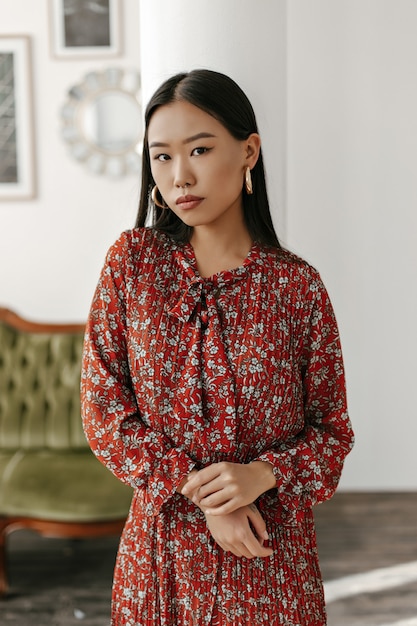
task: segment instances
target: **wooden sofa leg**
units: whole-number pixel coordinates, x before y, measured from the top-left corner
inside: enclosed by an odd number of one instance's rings
[[[8,590],[7,568],[6,559],[6,546],[7,528],[9,524],[8,520],[0,520],[0,598],[4,597]]]

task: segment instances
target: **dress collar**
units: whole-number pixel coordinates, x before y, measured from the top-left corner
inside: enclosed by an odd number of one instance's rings
[[[181,269],[184,280],[181,282],[173,304],[169,309],[170,313],[185,322],[189,321],[201,307],[203,293],[207,304],[209,319],[214,313],[216,296],[218,290],[226,287],[246,277],[260,259],[261,253],[261,246],[255,242],[242,264],[236,268],[219,272],[207,278],[200,277],[192,244],[188,243],[178,247],[175,252],[175,258]]]

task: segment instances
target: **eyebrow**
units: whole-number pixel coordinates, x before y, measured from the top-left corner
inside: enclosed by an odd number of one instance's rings
[[[207,132],[200,132],[186,139],[182,142],[185,145],[189,143],[193,142],[199,139],[206,138],[215,138],[216,136],[211,133]],[[160,147],[169,147],[169,143],[157,142],[151,142],[153,143],[149,144],[149,148]]]

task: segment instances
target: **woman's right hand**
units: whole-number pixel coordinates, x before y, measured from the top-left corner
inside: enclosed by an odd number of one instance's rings
[[[255,505],[251,504],[242,507],[228,514],[222,515],[213,515],[205,514],[207,525],[213,537],[218,545],[227,552],[231,552],[238,557],[245,557],[251,559],[255,557],[270,557],[273,553],[273,549],[264,546],[264,542],[269,538],[266,529],[265,523],[259,511]]]

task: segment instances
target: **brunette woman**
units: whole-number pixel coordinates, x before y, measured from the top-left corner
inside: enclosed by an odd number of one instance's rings
[[[112,620],[114,626],[188,625],[323,626],[326,622],[323,589],[318,561],[312,506],[333,496],[354,437],[347,412],[344,372],[338,330],[329,297],[316,269],[280,246],[270,216],[260,139],[252,106],[238,85],[225,75],[204,69],[172,76],[153,94],[146,111],[141,199],[136,227],[122,234],[109,251],[93,300],[86,333],[82,383],[84,429],[95,454],[118,478],[134,488],[133,504],[121,539],[114,577]]]

